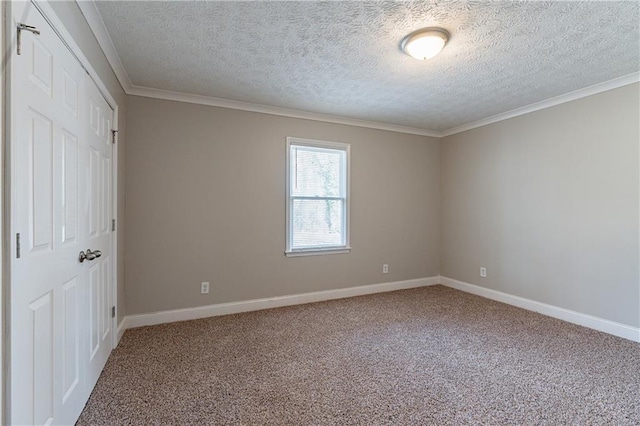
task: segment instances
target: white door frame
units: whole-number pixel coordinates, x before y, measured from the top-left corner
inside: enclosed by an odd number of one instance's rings
[[[7,331],[7,320],[10,310],[10,297],[7,297],[11,282],[10,268],[11,258],[5,255],[5,248],[10,246],[10,241],[4,237],[10,235],[12,206],[10,180],[11,171],[10,164],[4,161],[12,134],[5,121],[10,114],[10,100],[14,88],[7,87],[9,80],[8,65],[2,69],[2,81],[0,85],[0,95],[7,95],[0,98],[4,100],[0,106],[0,134],[2,138],[0,148],[0,166],[2,170],[0,178],[1,203],[0,208],[0,242],[0,257],[2,261],[0,265],[0,359],[2,367],[0,371],[1,386],[0,387],[0,424],[7,424],[9,417],[10,383],[11,377],[7,374],[10,368],[10,360],[8,356],[10,337]],[[88,73],[113,111],[113,130],[118,131],[118,118],[119,106],[98,74],[53,9],[47,0],[31,0],[32,4],[39,10],[60,38]],[[0,2],[0,44],[2,54],[8,49],[13,33],[5,34],[11,30],[6,24],[11,17],[11,2]],[[112,218],[116,219],[118,210],[118,142],[112,145]],[[117,259],[118,247],[117,231],[111,233],[113,256],[111,282],[113,306],[118,310],[117,297],[118,263]],[[119,333],[118,333],[117,314],[112,320],[112,349],[117,346]]]
[[[9,367],[5,353],[8,348],[4,341],[8,336],[5,330],[6,318],[5,316],[8,312],[5,306],[5,301],[8,300],[8,281],[4,275],[7,270],[5,267],[5,243],[4,239],[5,231],[5,200],[5,176],[4,163],[6,142],[9,136],[5,125],[7,96],[4,96],[7,82],[6,78],[5,67],[0,68],[0,97],[3,101],[0,104],[0,215],[0,257],[0,385],[0,423],[7,424],[5,416],[6,411],[5,406],[5,392],[8,385],[7,374]],[[3,58],[6,51],[5,22],[8,16],[6,2],[0,2],[0,58]]]

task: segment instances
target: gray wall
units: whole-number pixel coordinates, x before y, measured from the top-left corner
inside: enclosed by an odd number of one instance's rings
[[[635,84],[444,138],[441,148],[442,213],[440,274],[444,276],[515,295],[634,326],[640,326],[639,261],[639,97],[639,84]],[[479,278],[480,266],[488,267],[488,278]]]
[[[119,324],[125,314],[124,287],[124,223],[125,181],[125,151],[124,147],[125,143],[126,96],[105,56],[75,1],[54,1],[49,3],[54,10],[100,77],[100,78],[116,101],[119,107],[118,162],[119,167],[118,174],[118,212],[116,220],[119,225],[117,228],[119,243],[117,256],[118,274],[117,280],[118,292],[117,310]]]
[[[129,96],[127,109],[126,186],[126,223],[127,233],[125,253],[127,314],[131,314],[340,288],[439,275],[439,139],[184,103]],[[351,143],[351,253],[346,254],[285,258],[285,140],[287,136]],[[211,281],[211,294],[200,295],[201,281]],[[382,263],[389,263],[389,274],[382,274]]]

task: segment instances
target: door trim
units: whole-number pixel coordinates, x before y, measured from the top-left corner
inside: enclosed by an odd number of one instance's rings
[[[5,171],[6,146],[10,136],[6,127],[9,96],[4,95],[10,93],[7,89],[8,80],[5,70],[7,66],[1,66],[0,71],[0,109],[0,225],[0,342],[0,423],[8,424],[5,417],[8,392],[8,376],[9,366],[7,353],[8,349],[7,341],[9,334],[6,330],[9,296],[8,291],[9,285],[6,252],[6,243],[3,235],[9,235],[6,231],[8,224],[5,208],[6,204]],[[0,2],[0,48],[1,56],[3,59],[8,47],[6,33],[6,20],[9,16],[7,2]]]
[[[118,158],[119,144],[118,117],[118,107],[116,103],[116,107],[113,110],[113,128],[116,132],[115,143],[112,143],[112,168],[111,177],[112,199],[112,220],[116,221],[115,231],[111,231],[112,255],[112,271],[111,275],[112,279],[112,306],[115,306],[116,314],[111,318],[112,336],[112,349],[116,348],[122,335],[117,332],[118,328],[118,316],[121,307],[118,304],[118,240],[117,236],[120,231],[121,223],[117,220],[118,216]]]
[[[80,63],[87,71],[96,84],[99,90],[103,95],[108,104],[114,109],[118,107],[116,101],[100,78],[98,74],[75,41],[53,9],[48,0],[31,0],[31,2],[42,14],[62,40],[76,57]]]

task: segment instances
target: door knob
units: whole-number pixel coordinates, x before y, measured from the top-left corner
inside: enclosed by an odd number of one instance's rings
[[[100,250],[91,251],[91,249],[87,249],[85,254],[84,250],[80,252],[79,257],[79,262],[82,263],[86,260],[90,261],[95,260],[95,259],[100,257],[102,254]]]

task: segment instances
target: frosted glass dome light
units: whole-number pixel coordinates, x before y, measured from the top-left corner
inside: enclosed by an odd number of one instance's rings
[[[449,34],[445,29],[431,27],[415,31],[408,35],[402,40],[401,45],[402,50],[407,54],[418,60],[426,60],[435,56],[443,49],[449,38]]]

